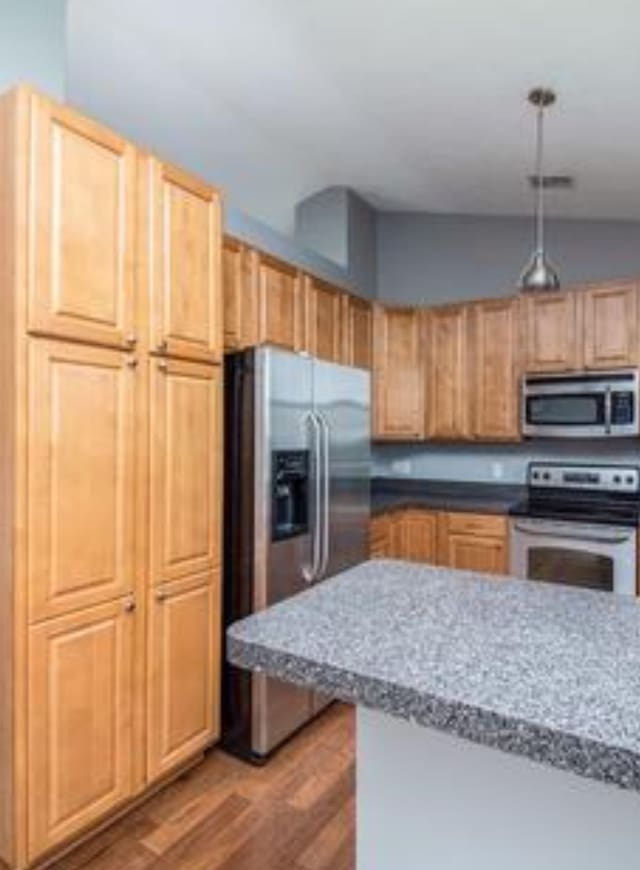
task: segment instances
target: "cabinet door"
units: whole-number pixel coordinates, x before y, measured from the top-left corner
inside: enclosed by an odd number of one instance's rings
[[[398,527],[396,541],[397,557],[411,561],[430,563],[435,564],[437,552],[437,514],[427,511],[410,509],[402,512],[398,519]]]
[[[342,292],[336,288],[307,275],[305,279],[306,291],[307,325],[307,348],[314,356],[334,362],[340,362],[342,357]]]
[[[151,359],[151,413],[150,417],[151,467],[150,529],[151,535],[151,582],[157,585],[177,578],[211,570],[220,564],[220,526],[222,491],[221,476],[222,424],[222,376],[219,367],[173,360]]]
[[[428,396],[427,432],[431,438],[452,439],[463,439],[469,436],[470,427],[469,422],[470,396],[468,377],[467,345],[468,341],[468,306],[454,305],[431,309],[427,315],[428,333]]]
[[[374,437],[378,439],[395,440],[418,440],[424,437],[424,417],[425,369],[423,351],[421,312],[412,308],[375,306],[374,321]]]
[[[504,539],[453,533],[450,532],[447,539],[445,551],[442,555],[441,562],[451,568],[489,573],[506,574],[508,570],[506,541]]]
[[[151,345],[153,350],[182,358],[214,362],[222,360],[221,204],[217,191],[175,168],[150,158],[148,162],[150,175],[152,208],[150,234],[150,257],[154,257],[151,274]]]
[[[371,369],[372,365],[373,337],[373,320],[372,307],[369,302],[344,293],[343,302],[343,360],[346,364],[366,369]]]
[[[188,578],[159,587],[151,592],[149,634],[149,642],[148,767],[151,780],[159,777],[203,749],[218,737],[221,658],[221,611],[219,577],[218,572]]]
[[[250,250],[242,243],[230,237],[225,237],[223,249],[224,346],[226,350],[236,350],[256,345],[258,341],[258,307],[256,287],[251,266]]]
[[[638,312],[638,285],[621,284],[601,287],[592,287],[581,291],[581,298],[584,309],[584,359],[586,367],[594,369],[637,365],[639,357]]]
[[[31,622],[121,596],[134,589],[134,469],[135,359],[121,351],[76,344],[33,339],[29,342],[28,471],[28,590]]]
[[[297,350],[306,348],[304,295],[300,273],[296,268],[260,252],[255,251],[254,256],[254,265],[259,307],[259,342],[277,345],[286,349]]]
[[[575,293],[570,291],[562,291],[557,293],[534,293],[523,296],[526,320],[527,370],[531,372],[541,372],[570,371],[580,366],[580,353],[577,318],[578,310]]]
[[[520,354],[519,343],[520,323],[518,299],[485,301],[473,306],[471,313],[472,353],[471,383],[472,433],[475,438],[496,441],[518,440],[520,436],[519,404]]]
[[[102,818],[131,794],[132,738],[132,685],[134,615],[126,601],[119,600],[43,623],[29,630],[28,747],[29,855],[31,859]]]
[[[27,328],[33,332],[110,345],[125,346],[134,341],[134,269],[135,149],[105,128],[32,94],[31,165],[28,223],[30,235],[28,279]]]
[[[369,534],[369,552],[370,558],[388,558],[391,554],[391,544],[390,537],[391,531],[389,515],[384,514],[372,517],[370,521]]]

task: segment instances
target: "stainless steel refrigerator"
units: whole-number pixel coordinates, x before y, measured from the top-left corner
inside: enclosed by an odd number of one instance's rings
[[[367,558],[370,508],[370,376],[368,372],[267,346],[230,355],[225,362],[225,534],[224,615],[225,625],[293,595]],[[320,711],[328,701],[317,693],[256,674],[249,674],[226,663],[223,679],[222,744],[239,756],[258,762]]]

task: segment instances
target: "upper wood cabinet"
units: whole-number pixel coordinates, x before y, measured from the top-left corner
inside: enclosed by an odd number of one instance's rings
[[[223,266],[224,334],[224,346],[226,350],[238,350],[256,345],[259,340],[259,318],[257,290],[253,276],[251,252],[247,245],[229,236],[225,236],[222,257]]]
[[[469,417],[468,344],[469,338],[468,329],[469,309],[468,305],[452,305],[433,308],[426,313],[428,366],[427,395],[427,432],[429,437],[441,439],[461,439],[469,436],[470,422]]]
[[[221,524],[220,505],[221,477],[222,377],[220,368],[190,362],[157,358],[151,360],[150,463],[151,483],[150,494],[150,567],[151,581],[155,586],[185,576],[209,571],[221,563]]]
[[[315,356],[333,362],[340,362],[342,358],[343,347],[342,314],[343,316],[342,291],[314,277],[308,275],[304,277],[305,288],[307,321],[306,342],[306,349]]]
[[[151,347],[154,351],[188,359],[217,362],[222,358],[221,247],[221,206],[219,194],[216,190],[170,165],[153,158],[146,158],[149,210],[148,244],[150,296]]]
[[[493,573],[506,574],[508,569],[507,521],[504,516],[463,513],[440,513],[438,519],[438,560],[440,564],[457,569]]]
[[[518,299],[510,299],[482,301],[470,307],[471,342],[469,389],[469,396],[471,408],[471,434],[475,439],[495,441],[514,441],[520,438],[519,411],[519,393],[521,362],[520,342],[521,338],[520,303]]]
[[[345,293],[342,300],[343,353],[341,358],[345,364],[366,369],[371,369],[373,360],[373,315],[371,303],[358,297]]]
[[[151,665],[147,720],[148,742],[148,766],[150,778],[156,779],[191,757],[219,736],[219,700],[221,661],[220,610],[220,592],[219,571],[212,574],[196,575],[159,587],[153,592],[150,607],[149,658]]]
[[[578,306],[575,293],[566,291],[522,294],[522,301],[524,306],[527,350],[526,361],[527,370],[533,372],[555,372],[568,371],[578,368],[580,363],[580,345],[578,331]]]
[[[254,278],[256,285],[259,313],[259,343],[270,343],[287,349],[296,350],[306,349],[306,324],[305,297],[302,276],[297,268],[261,252],[252,250]]]
[[[100,819],[130,796],[134,732],[132,726],[133,638],[135,615],[126,601],[118,600],[40,624],[29,631],[28,695],[30,708],[28,742],[28,855],[31,860]]]
[[[421,440],[424,436],[425,417],[424,410],[424,391],[425,368],[422,314],[416,308],[375,305],[374,310],[374,411],[373,430],[375,438],[394,440]]]
[[[584,366],[589,369],[611,368],[637,365],[640,358],[639,350],[638,307],[638,284],[621,283],[617,284],[590,287],[578,292],[584,312]]]
[[[29,498],[28,577],[30,620],[35,621],[114,598],[134,590],[134,447],[136,360],[119,350],[41,339],[29,344],[28,366],[29,432],[28,494]]]
[[[127,346],[135,342],[134,314],[135,310],[134,260],[136,197],[136,153],[133,146],[103,127],[67,108],[55,105],[39,95],[30,94],[25,98],[31,122],[25,132],[25,152],[30,154],[27,227],[29,232],[27,279],[27,327],[31,332],[114,346]]]

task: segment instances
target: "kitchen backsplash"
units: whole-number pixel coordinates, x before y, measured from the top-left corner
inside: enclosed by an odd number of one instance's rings
[[[485,482],[525,483],[527,463],[533,460],[585,463],[597,463],[640,464],[640,441],[629,439],[607,439],[598,441],[574,440],[565,442],[536,440],[513,445],[437,444],[405,445],[373,445],[373,473],[377,476],[383,476],[440,479]]]

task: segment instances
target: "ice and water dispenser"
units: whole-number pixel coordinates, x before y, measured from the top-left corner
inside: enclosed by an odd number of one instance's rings
[[[309,494],[310,452],[306,450],[278,450],[272,452],[272,540],[277,541],[308,533],[309,523]]]

